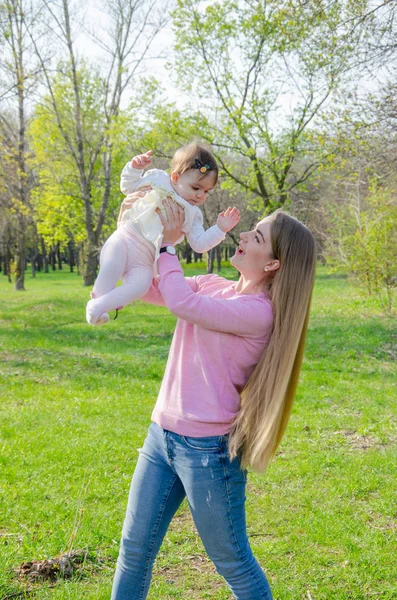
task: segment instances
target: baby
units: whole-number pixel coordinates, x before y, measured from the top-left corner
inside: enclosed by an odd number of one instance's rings
[[[117,310],[144,296],[150,287],[156,271],[156,264],[160,251],[163,235],[163,228],[156,209],[163,210],[162,201],[171,196],[176,202],[184,207],[184,221],[183,230],[192,249],[198,253],[206,252],[221,242],[225,236],[240,220],[239,212],[234,206],[219,214],[215,225],[204,231],[203,217],[199,207],[206,201],[208,192],[216,185],[218,177],[218,168],[215,160],[211,153],[205,146],[193,142],[178,149],[172,160],[170,175],[163,170],[152,169],[143,174],[143,170],[151,164],[151,151],[134,157],[124,168],[121,175],[121,191],[126,195],[147,186],[153,189],[147,193],[143,193],[133,204],[127,198],[123,203],[120,213],[118,228],[105,243],[100,254],[100,270],[91,295],[91,299],[87,304],[86,317],[89,324],[98,325],[109,321],[108,311]],[[121,278],[122,285],[115,287]],[[183,235],[177,242],[179,243],[184,239]],[[125,210],[127,204],[132,207]]]

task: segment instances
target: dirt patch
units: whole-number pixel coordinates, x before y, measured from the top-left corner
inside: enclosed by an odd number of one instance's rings
[[[350,444],[354,449],[361,450],[365,450],[374,448],[378,447],[382,445],[379,441],[368,435],[359,435],[356,431],[352,430],[343,430],[345,431],[335,432],[344,436],[348,440]]]
[[[397,531],[397,521],[388,516],[380,514],[381,513],[372,512],[369,522],[368,521],[368,526],[374,529],[384,532],[384,533]]]
[[[154,571],[158,575],[160,574],[165,577],[167,581],[175,583],[179,580],[180,582],[184,577],[183,572],[190,569],[196,570],[201,573],[217,575],[216,570],[211,560],[205,555],[191,555],[182,557],[185,563],[177,565],[155,568]]]
[[[53,583],[61,579],[67,579],[73,577],[89,577],[100,571],[112,569],[113,571],[115,561],[109,557],[89,552],[87,549],[79,549],[74,551],[61,554],[57,557],[49,559],[26,561],[14,570],[19,580],[25,584],[30,584],[39,583],[44,581]]]
[[[393,342],[388,342],[390,343],[385,343],[381,345],[379,349],[382,354],[390,361],[395,362],[397,361],[397,343]]]
[[[10,539],[11,540],[15,542],[20,543],[23,541],[23,537],[21,534],[17,533],[12,533],[5,530],[0,530],[0,540],[3,540],[4,544],[7,545]]]
[[[55,306],[54,304],[40,304],[38,305],[34,305],[30,307],[30,311],[37,312],[41,312],[48,311],[50,312],[54,310]]]
[[[53,582],[61,578],[70,578],[78,571],[86,560],[88,555],[87,551],[83,550],[77,550],[72,552],[63,554],[58,557],[51,559],[28,561],[23,562],[16,570],[18,577],[31,581],[48,581]]]
[[[184,506],[173,518],[170,525],[170,530],[179,530],[186,527],[191,527],[195,528],[194,522],[189,509],[188,506]]]
[[[26,598],[31,596],[40,597],[40,590],[44,582],[48,588],[54,588],[59,586],[63,580],[72,578],[76,580],[92,578],[101,571],[114,572],[115,564],[115,559],[94,552],[90,552],[86,549],[81,549],[68,552],[51,559],[36,560],[23,562],[19,567],[13,569],[19,582],[23,589],[22,591],[14,592],[2,597],[1,600],[7,600],[16,599],[21,597]]]
[[[160,578],[168,584],[179,586],[185,590],[188,598],[197,599],[202,597],[201,594],[202,589],[215,591],[225,586],[224,581],[217,573],[214,565],[207,555],[198,534],[188,506],[184,505],[180,511],[174,517],[170,524],[169,533],[181,533],[189,531],[189,536],[193,533],[196,538],[191,540],[191,544],[187,553],[181,553],[182,560],[174,564],[170,563],[166,556],[166,550],[163,548],[154,566],[153,574],[155,578]],[[197,573],[200,574],[201,579],[197,580]]]

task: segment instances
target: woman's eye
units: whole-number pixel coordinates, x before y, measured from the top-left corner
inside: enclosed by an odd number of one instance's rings
[[[255,236],[256,241],[259,243],[260,241],[258,236]]]

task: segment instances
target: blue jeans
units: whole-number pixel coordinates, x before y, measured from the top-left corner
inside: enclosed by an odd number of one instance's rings
[[[228,436],[196,438],[182,436],[162,429],[157,424],[152,423],[139,457],[132,481],[112,593],[111,600],[142,600],[147,597],[154,561],[172,518],[186,495],[193,518],[208,555],[238,600],[271,600],[272,596],[267,579],[252,553],[246,533],[245,508],[246,473],[240,469],[239,459],[229,460],[227,446]]]

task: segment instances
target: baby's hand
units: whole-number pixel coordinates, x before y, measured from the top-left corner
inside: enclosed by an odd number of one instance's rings
[[[227,209],[219,214],[217,220],[217,224],[220,229],[225,233],[231,230],[239,222],[240,218],[240,211],[235,207],[228,207]]]
[[[145,154],[134,156],[131,162],[131,165],[133,168],[142,170],[144,169],[151,164],[152,160],[151,159],[152,154],[152,150],[148,150]]]

